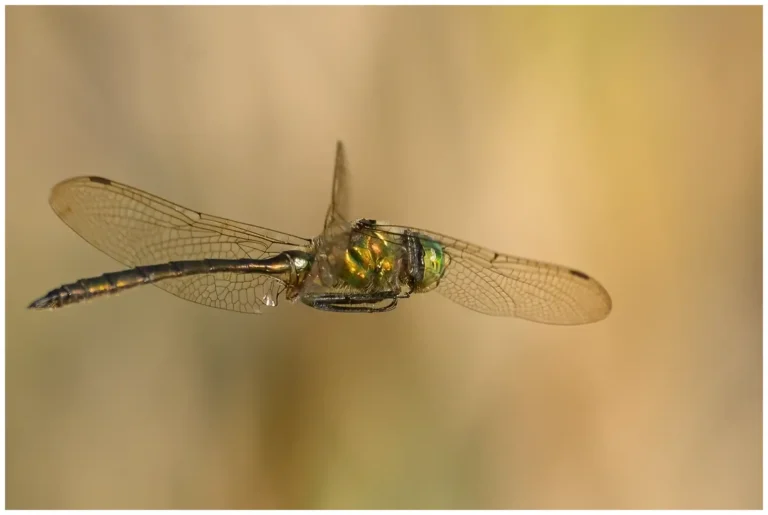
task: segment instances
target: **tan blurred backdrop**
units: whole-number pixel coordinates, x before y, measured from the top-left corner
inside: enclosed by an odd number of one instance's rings
[[[761,205],[761,8],[14,8],[7,9],[7,504],[12,508],[757,508],[761,506]],[[440,231],[513,254],[567,264],[594,274],[614,297],[614,313],[602,323],[583,327],[553,327],[482,316],[432,294],[413,298],[385,316],[332,315],[285,303],[261,317],[228,313],[181,301],[153,287],[51,313],[24,310],[29,301],[62,283],[121,268],[70,231],[47,206],[48,191],[59,180],[82,174],[104,175],[203,211],[310,237],[319,232],[329,197],[335,139],[346,141],[351,165],[353,214]]]

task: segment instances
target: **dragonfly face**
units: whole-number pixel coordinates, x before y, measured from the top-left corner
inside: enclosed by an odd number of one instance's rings
[[[437,287],[439,282],[446,270],[447,261],[445,252],[440,244],[427,238],[420,237],[419,242],[421,246],[421,254],[418,259],[421,269],[416,286],[415,291],[419,293],[425,293]]]
[[[509,256],[433,232],[364,219],[348,222],[348,169],[343,145],[338,142],[332,194],[322,234],[311,240],[198,212],[137,189],[101,177],[77,177],[55,185],[49,203],[60,218],[87,241],[130,269],[81,280],[54,289],[28,306],[37,309],[54,308],[112,294],[144,284],[152,284],[186,300],[213,307],[247,313],[259,313],[262,307],[276,305],[279,295],[321,310],[340,312],[380,312],[395,309],[399,299],[433,290],[464,307],[490,315],[513,316],[543,323],[568,325],[595,322],[606,317],[613,306],[609,295],[598,282],[582,272],[567,267]]]

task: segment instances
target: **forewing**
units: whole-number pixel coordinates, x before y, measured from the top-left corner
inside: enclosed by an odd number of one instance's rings
[[[599,282],[580,271],[558,265],[506,255],[434,232],[402,227],[376,226],[396,234],[406,229],[439,242],[447,255],[446,270],[436,291],[454,302],[473,310],[490,315],[515,317],[548,324],[571,325],[595,322],[604,319],[612,310],[612,302],[608,293]]]
[[[192,210],[132,187],[99,177],[80,177],[63,181],[54,187],[50,197],[50,204],[58,216],[74,231],[93,246],[128,267],[177,261],[216,258],[222,259],[267,258],[286,250],[309,245],[309,240],[273,230],[209,215]],[[187,300],[234,311],[257,312],[265,294],[277,287],[272,279],[245,274],[225,274],[219,273],[170,279],[156,283],[158,287]]]
[[[348,182],[349,178],[348,165],[346,154],[343,142],[337,141],[332,192],[332,199],[327,212],[324,227],[326,230],[330,227],[336,224],[342,224],[348,222],[348,205],[349,201],[348,194]]]

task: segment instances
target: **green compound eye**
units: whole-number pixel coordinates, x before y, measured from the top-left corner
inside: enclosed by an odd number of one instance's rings
[[[419,238],[423,251],[423,263],[424,269],[423,278],[416,288],[417,292],[425,292],[434,289],[438,284],[445,270],[445,255],[442,246],[438,243],[427,238]]]

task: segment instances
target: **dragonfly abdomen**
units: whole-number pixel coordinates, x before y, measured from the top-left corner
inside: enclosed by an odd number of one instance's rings
[[[117,272],[103,274],[96,277],[81,279],[52,290],[42,297],[32,302],[28,307],[32,309],[53,309],[80,302],[96,297],[111,295],[139,286],[177,277],[224,272],[247,273],[263,273],[273,275],[290,274],[295,267],[288,253],[264,260],[242,259],[233,260],[221,259],[211,259],[169,262],[162,264],[143,266]]]

